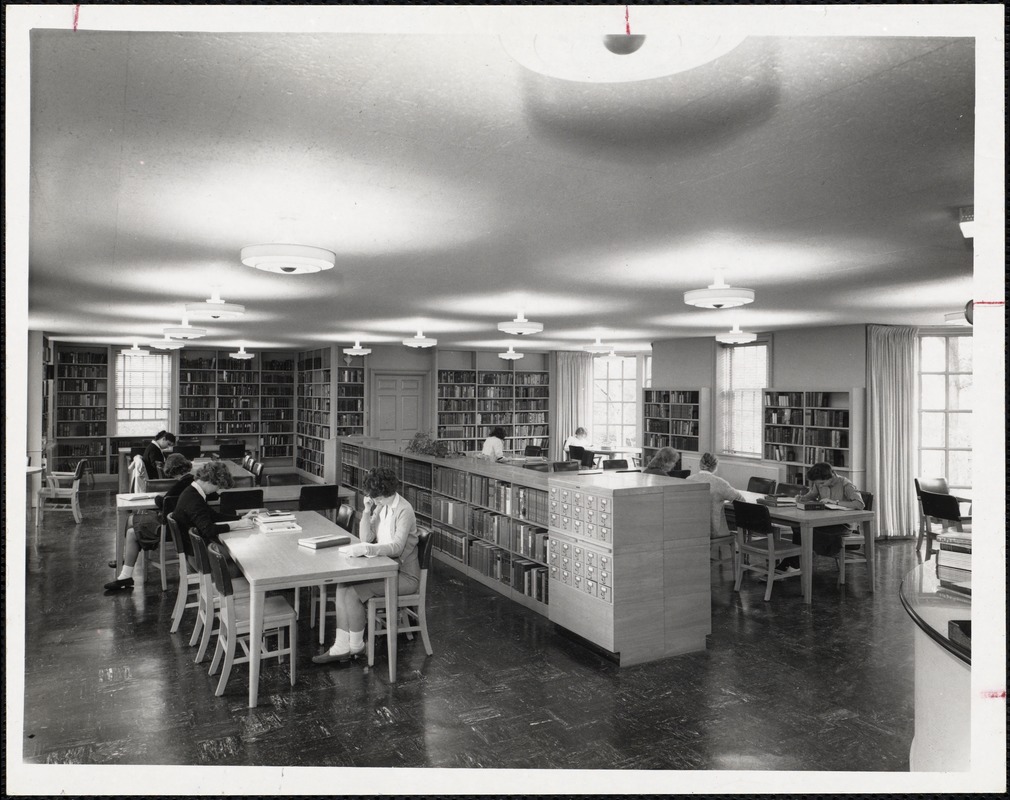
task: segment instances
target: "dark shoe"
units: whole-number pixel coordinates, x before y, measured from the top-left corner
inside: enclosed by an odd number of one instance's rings
[[[116,569],[118,566],[117,561],[113,560],[111,560],[107,562],[109,568]]]
[[[335,654],[331,654],[329,650],[323,652],[317,655],[312,658],[313,663],[320,664],[324,664],[334,662],[345,662],[365,651],[363,645],[361,649],[354,650],[350,650]]]
[[[116,591],[124,589],[133,588],[134,586],[134,581],[132,577],[128,578],[118,579],[105,584],[104,587],[106,591]]]

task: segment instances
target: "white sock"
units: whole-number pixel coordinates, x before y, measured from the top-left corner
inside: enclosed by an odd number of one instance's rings
[[[329,651],[330,653],[335,655],[340,653],[347,652],[349,648],[349,642],[348,631],[338,628],[334,642]]]
[[[361,648],[364,646],[363,637],[363,629],[359,631],[349,631],[349,645],[352,650],[356,650]]]
[[[122,579],[132,578],[134,567],[130,566],[124,565],[119,576],[118,575],[118,580],[124,580]]]

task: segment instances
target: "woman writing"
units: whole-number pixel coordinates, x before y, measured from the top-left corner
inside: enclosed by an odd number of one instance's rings
[[[250,511],[241,519],[233,515],[225,515],[210,507],[208,500],[209,496],[234,486],[234,480],[225,461],[209,461],[198,468],[190,485],[184,488],[180,494],[173,515],[183,535],[193,528],[207,543],[218,542],[218,534],[230,530],[247,528],[251,526],[249,519],[256,511]]]
[[[398,492],[400,482],[393,470],[385,467],[371,469],[365,476],[363,489],[367,496],[358,531],[362,543],[351,546],[348,551],[351,556],[386,556],[399,561],[398,582],[398,593],[402,595],[418,592],[420,580],[420,568],[418,559],[416,522],[413,508]],[[369,598],[385,595],[385,581],[375,581],[337,585],[335,606],[337,631],[332,647],[312,659],[319,664],[345,660],[362,652],[365,648],[363,637],[366,618],[366,605]]]

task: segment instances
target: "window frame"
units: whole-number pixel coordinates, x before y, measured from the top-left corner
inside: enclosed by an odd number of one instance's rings
[[[923,465],[923,452],[942,452],[944,465],[943,475],[952,491],[959,490],[970,491],[972,486],[952,482],[950,476],[950,454],[954,452],[969,453],[969,476],[973,467],[970,459],[973,442],[964,447],[951,447],[950,442],[950,418],[955,415],[968,417],[965,429],[972,431],[971,417],[973,409],[951,409],[950,402],[951,377],[967,375],[971,377],[971,387],[974,392],[974,348],[972,344],[972,366],[968,372],[952,371],[950,365],[950,340],[961,338],[974,338],[971,329],[951,330],[932,328],[921,328],[917,334],[915,359],[916,367],[915,430],[916,475],[926,476]],[[924,413],[944,413],[944,446],[924,446],[922,442],[923,418]],[[923,403],[923,376],[944,376],[943,408],[924,408]],[[943,371],[924,370],[922,360],[922,351],[925,339],[940,339],[944,342]]]
[[[642,390],[651,379],[651,353],[629,353],[616,356],[625,364],[634,358],[634,378],[623,377],[623,367],[621,378],[612,378],[609,374],[610,370],[608,365],[606,382],[633,383],[633,400],[604,400],[608,413],[612,404],[621,406],[621,420],[627,419],[627,407],[632,407],[631,423],[622,422],[617,426],[621,432],[615,444],[616,447],[634,446],[641,447],[643,439],[642,422]],[[593,357],[592,397],[592,434],[594,445],[603,446],[605,436],[609,442],[609,433],[603,434],[614,426],[597,418],[597,402],[596,397],[598,364],[606,362],[610,355],[598,354]],[[630,428],[632,435],[627,435]],[[623,443],[630,440],[630,445]]]
[[[169,429],[172,416],[174,361],[171,353],[150,353],[146,355],[132,355],[127,351],[120,350],[115,353],[113,411],[114,435],[148,435],[151,429]],[[125,378],[128,371],[140,374],[161,372],[161,380],[149,386],[126,385],[132,383]],[[143,396],[148,390],[160,394],[159,403],[148,404]],[[160,361],[159,365],[150,369],[135,369],[139,361],[151,362]],[[135,434],[128,429],[136,424],[143,431]],[[139,405],[133,405],[137,394],[141,395]]]
[[[763,394],[772,385],[773,365],[773,338],[771,334],[759,334],[754,342],[733,345],[718,343],[715,370],[715,404],[716,422],[714,426],[715,448],[719,457],[754,460],[758,461],[763,460],[764,425]],[[757,448],[755,452],[731,450],[727,445],[725,431],[733,422],[733,414],[728,405],[727,392],[732,391],[723,387],[724,361],[729,351],[757,347],[766,347],[766,369],[762,387],[753,389],[757,394],[756,412],[757,428],[756,432]]]

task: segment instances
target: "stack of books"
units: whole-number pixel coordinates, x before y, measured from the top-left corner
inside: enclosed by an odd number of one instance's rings
[[[304,538],[298,540],[298,545],[312,549],[320,549],[342,545],[348,545],[351,541],[350,536],[345,534],[326,534],[317,536]]]
[[[286,511],[260,511],[252,517],[253,523],[264,533],[284,533],[297,532],[303,530],[296,521],[293,513]]]
[[[937,536],[936,540],[939,548],[935,556],[936,562],[937,577],[941,586],[951,591],[970,596],[971,592],[971,554],[972,544],[970,532],[949,531]]]
[[[791,496],[766,495],[757,499],[757,503],[771,507],[786,506],[796,506],[796,498]]]

